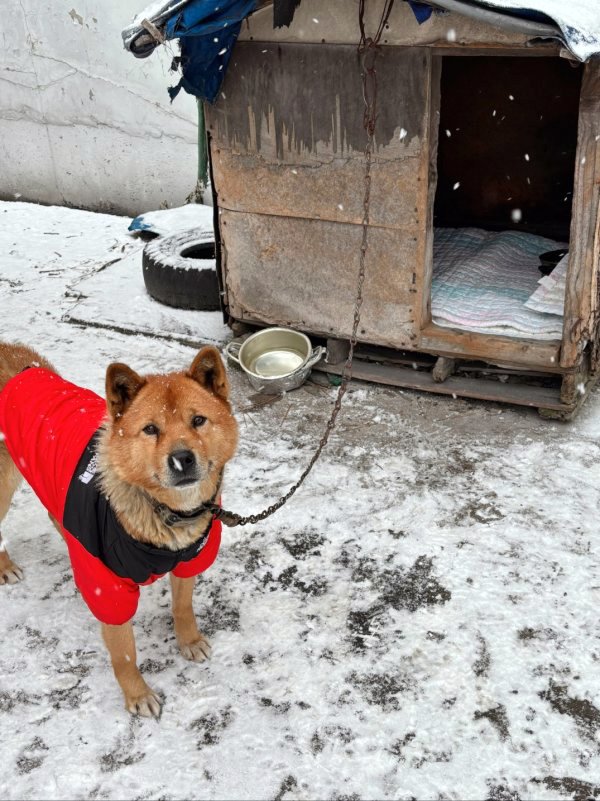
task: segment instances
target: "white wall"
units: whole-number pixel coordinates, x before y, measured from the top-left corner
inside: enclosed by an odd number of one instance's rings
[[[171,57],[162,46],[148,58],[139,60],[123,49],[120,32],[149,0],[2,0],[0,12],[0,197],[69,205],[132,215],[166,204],[179,206],[195,187],[197,171],[196,100],[182,91],[171,106],[166,87],[178,81],[178,75],[168,72]]]

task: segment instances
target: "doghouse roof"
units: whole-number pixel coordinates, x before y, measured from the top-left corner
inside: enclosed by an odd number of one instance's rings
[[[172,98],[183,88],[190,93],[212,102],[218,92],[243,20],[257,9],[273,5],[274,28],[291,24],[296,9],[303,0],[179,0],[157,0],[139,13],[131,24],[122,33],[124,46],[137,57],[146,57],[160,44],[169,39],[180,39],[183,77],[177,86],[169,90]],[[600,0],[429,0],[403,0],[409,3],[419,24],[426,25],[432,14],[442,11],[451,11],[490,25],[523,33],[533,38],[557,39],[581,62],[600,55]]]

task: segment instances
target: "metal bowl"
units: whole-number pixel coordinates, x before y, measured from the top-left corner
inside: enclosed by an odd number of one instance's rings
[[[326,349],[320,346],[313,349],[309,338],[303,333],[290,329],[275,327],[261,330],[248,337],[243,343],[231,342],[225,349],[226,355],[239,365],[247,375],[252,386],[258,391],[268,394],[278,394],[298,387],[305,381],[313,365],[322,358]]]

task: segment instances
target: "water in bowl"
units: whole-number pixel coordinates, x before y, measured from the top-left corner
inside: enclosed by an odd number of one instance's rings
[[[278,378],[291,374],[301,366],[305,360],[304,356],[296,350],[283,348],[277,348],[260,354],[250,363],[249,367],[252,372],[265,378]]]

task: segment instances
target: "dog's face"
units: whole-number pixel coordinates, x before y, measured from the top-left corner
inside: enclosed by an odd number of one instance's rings
[[[107,368],[106,383],[107,407],[112,420],[108,449],[110,463],[120,479],[144,489],[159,500],[181,507],[211,497],[225,463],[233,456],[237,442],[237,428],[228,400],[228,384],[224,366],[217,349],[207,346],[198,353],[187,372],[142,377],[123,364],[112,364]]]

